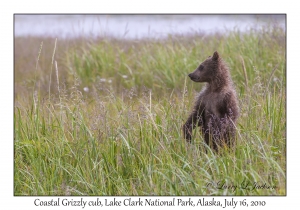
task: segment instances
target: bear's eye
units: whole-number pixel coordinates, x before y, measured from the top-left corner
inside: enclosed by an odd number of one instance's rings
[[[203,70],[204,68],[205,67],[201,64],[199,67],[199,70]]]

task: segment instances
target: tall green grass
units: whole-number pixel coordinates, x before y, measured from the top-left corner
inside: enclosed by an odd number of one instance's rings
[[[55,41],[44,38],[43,47],[39,52],[41,38],[26,38],[32,41],[30,47],[35,49],[36,55],[31,62],[38,62],[37,68],[33,68],[24,63],[24,55],[18,55],[15,67],[15,86],[24,88],[15,88],[14,135],[14,195],[286,195],[286,149],[285,34],[280,28],[271,27],[264,30],[252,30],[248,33],[230,32],[225,35],[211,35],[171,36],[164,40],[142,40],[136,41],[103,39],[91,41],[76,41],[72,44],[57,42],[57,48],[51,64]],[[193,144],[186,143],[182,137],[181,128],[193,105],[195,94],[202,86],[187,79],[186,75],[216,49],[228,64],[239,96],[241,113],[237,126],[237,145],[234,151],[223,150],[218,155],[205,145],[199,131],[195,130]],[[256,182],[260,185],[265,184],[277,187],[269,189],[244,189],[239,186],[249,182],[251,186]],[[207,183],[219,183],[230,185],[237,185],[237,189],[218,189]],[[18,38],[16,48],[21,48],[25,46],[23,38]],[[33,82],[22,83],[20,75]],[[51,65],[55,65],[51,76]],[[48,83],[52,77],[50,89]]]

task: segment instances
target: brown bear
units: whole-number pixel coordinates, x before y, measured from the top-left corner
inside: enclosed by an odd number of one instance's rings
[[[197,126],[201,126],[201,131],[204,136],[205,142],[215,150],[218,151],[218,148],[226,146],[231,148],[234,144],[236,126],[235,124],[239,114],[238,102],[235,90],[230,74],[229,69],[216,50],[211,58],[210,56],[196,68],[196,70],[188,75],[193,82],[205,82],[207,83],[198,96],[192,112],[183,127],[184,138],[189,142],[191,142],[192,134],[192,130]]]

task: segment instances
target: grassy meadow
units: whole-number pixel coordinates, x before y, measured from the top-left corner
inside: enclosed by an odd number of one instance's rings
[[[14,184],[14,195],[286,195],[286,43],[285,32],[274,25],[261,30],[251,29],[248,34],[235,31],[224,34],[192,34],[184,36],[170,36],[165,39],[120,40],[111,38],[96,38],[58,39],[50,37],[16,37],[14,43]],[[206,146],[197,128],[192,144],[185,143],[181,128],[192,108],[195,97],[204,84],[194,83],[186,76],[202,61],[212,54],[216,49],[230,67],[232,77],[238,94],[241,114],[237,124],[237,144],[234,151],[224,150],[217,154],[209,149],[205,153]]]

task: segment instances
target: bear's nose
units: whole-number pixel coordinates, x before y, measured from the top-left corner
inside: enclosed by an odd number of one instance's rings
[[[191,78],[192,77],[192,73],[188,74],[189,77]]]

